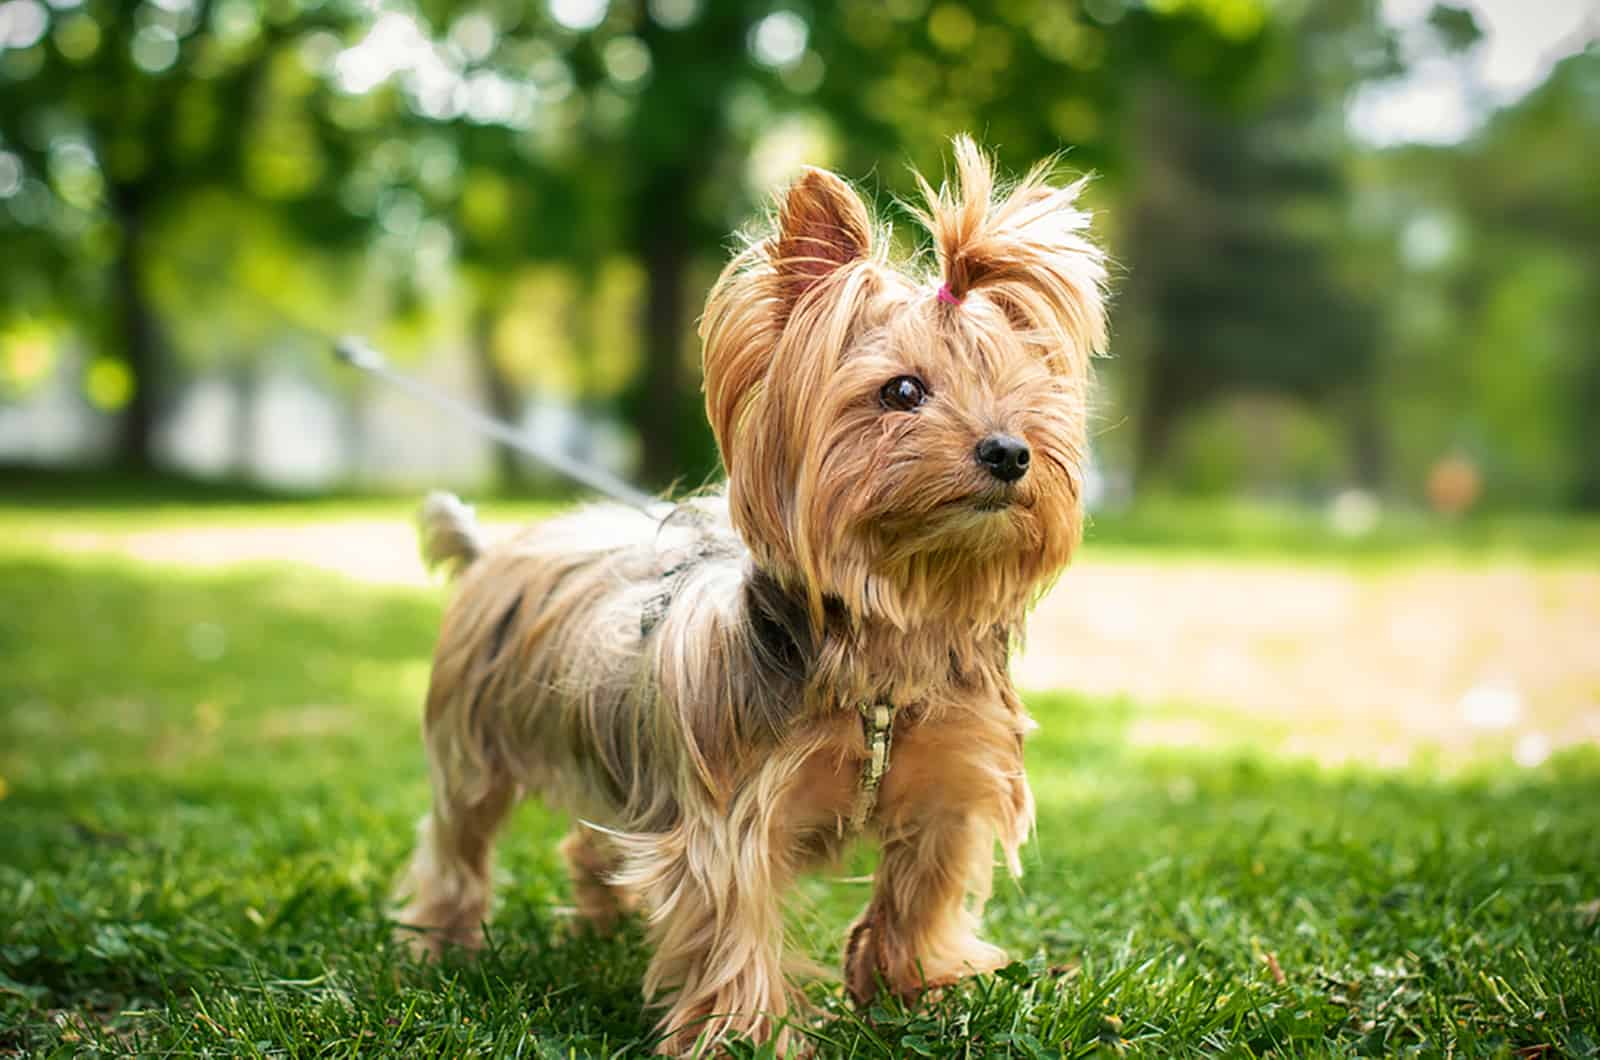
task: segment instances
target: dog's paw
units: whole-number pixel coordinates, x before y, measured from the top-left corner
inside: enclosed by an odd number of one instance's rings
[[[846,989],[852,1001],[859,1007],[865,1007],[876,997],[880,989],[883,970],[878,947],[878,938],[881,928],[875,916],[865,915],[852,926],[848,934],[845,949],[844,976]]]
[[[1004,951],[971,935],[951,944],[946,952],[914,956],[895,945],[881,919],[869,913],[855,923],[847,936],[845,948],[845,986],[852,1001],[859,1007],[868,1006],[885,987],[901,999],[934,998],[944,989],[970,977],[992,972],[1007,965],[1008,959]]]
[[[416,910],[408,908],[397,915],[393,936],[396,941],[405,946],[414,958],[424,961],[440,960],[450,951],[475,952],[483,947],[484,939],[482,923],[477,919],[430,917]]]

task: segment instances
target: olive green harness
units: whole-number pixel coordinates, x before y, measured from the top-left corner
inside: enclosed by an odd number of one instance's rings
[[[861,831],[876,809],[882,782],[889,768],[896,708],[886,703],[861,702],[857,707],[862,723],[867,756],[863,764],[859,783],[847,824],[847,834]],[[680,576],[704,556],[692,555],[662,572],[662,587],[643,606],[640,619],[640,636],[645,639],[651,635],[670,607]]]
[[[890,755],[896,709],[887,703],[860,703],[857,708],[861,717],[868,756],[863,766],[854,804],[848,822],[848,831],[852,833],[860,831],[875,810],[882,781],[890,766]]]

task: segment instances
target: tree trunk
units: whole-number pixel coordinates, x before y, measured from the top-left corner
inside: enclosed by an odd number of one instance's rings
[[[688,279],[689,239],[677,220],[687,208],[686,195],[680,194],[684,181],[669,179],[668,200],[659,200],[653,221],[645,221],[639,245],[648,275],[645,314],[645,366],[641,399],[637,404],[642,453],[641,476],[647,487],[658,488],[668,484],[684,472],[679,463],[680,414],[684,381],[683,346],[687,324],[685,285]]]
[[[496,316],[494,300],[490,295],[482,295],[473,314],[471,347],[480,380],[490,411],[495,418],[514,426],[520,426],[523,410],[521,396],[501,368],[494,354],[493,333]],[[497,488],[518,493],[526,485],[526,477],[517,451],[506,444],[495,442],[493,449]]]
[[[231,462],[233,474],[244,480],[252,479],[255,469],[255,448],[257,435],[259,376],[255,363],[249,356],[239,356],[230,366],[227,372],[228,384],[233,396],[234,406],[231,426],[232,444]]]
[[[1369,491],[1381,492],[1387,480],[1388,448],[1378,394],[1379,382],[1373,378],[1354,395],[1354,408],[1349,419],[1352,463],[1356,484]]]
[[[132,378],[132,395],[120,412],[116,428],[115,459],[124,470],[142,474],[155,468],[154,435],[158,419],[163,362],[159,324],[145,287],[143,271],[146,238],[144,205],[137,188],[114,188],[109,198],[121,232],[112,269],[114,316],[108,336],[108,349],[119,353]]]
[[[1134,458],[1133,476],[1135,488],[1141,491],[1167,464],[1173,435],[1184,399],[1179,387],[1174,385],[1176,372],[1165,361],[1168,357],[1162,350],[1153,348],[1146,351],[1143,394],[1139,404],[1137,443]],[[1154,336],[1155,343],[1163,341],[1160,336]]]
[[[1576,479],[1571,488],[1571,500],[1581,511],[1600,512],[1600,439],[1600,376],[1600,332],[1600,306],[1590,301],[1588,308],[1588,326],[1580,332],[1586,345],[1574,381],[1575,401],[1571,433],[1574,451],[1585,455],[1578,462]],[[1600,254],[1591,256],[1592,275],[1600,275]]]

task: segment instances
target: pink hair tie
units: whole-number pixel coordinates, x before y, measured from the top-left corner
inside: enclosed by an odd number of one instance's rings
[[[963,300],[955,296],[951,291],[947,283],[943,283],[940,287],[937,294],[938,300],[946,304],[958,307],[961,306]]]

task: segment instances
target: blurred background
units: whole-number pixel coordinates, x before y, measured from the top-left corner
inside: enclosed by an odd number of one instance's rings
[[[373,580],[419,579],[397,502],[369,523],[259,527],[146,526],[49,515],[50,509],[222,495],[267,509],[283,491],[350,497],[450,484],[480,496],[553,497],[567,489],[518,457],[332,361],[332,336],[365,333],[402,367],[555,444],[654,488],[713,479],[717,463],[699,400],[695,317],[737,230],[806,162],[839,169],[896,218],[914,166],[938,178],[952,134],[970,130],[1014,172],[1059,151],[1064,171],[1096,173],[1088,198],[1116,261],[1113,351],[1100,364],[1088,561],[1046,605],[1022,675],[1030,684],[1241,709],[1313,710],[1371,741],[1373,718],[1399,719],[1394,753],[1477,728],[1507,735],[1533,761],[1557,744],[1600,737],[1599,534],[1585,516],[1600,504],[1600,14],[1585,0],[1081,0],[811,2],[792,0],[0,0],[0,491],[42,516],[12,520],[58,549],[107,549],[181,563],[300,558]],[[1380,577],[1345,560],[1402,557]],[[1410,569],[1439,545],[1446,568]]]
[[[1107,504],[1153,490],[1325,500],[1353,487],[1400,506],[1572,509],[1600,507],[1600,94],[1600,13],[1581,0],[1432,5],[1414,0],[1126,0],[808,4],[736,0],[383,1],[379,0],[5,0],[0,5],[0,458],[13,463],[153,469],[309,488],[402,481],[525,486],[530,469],[330,363],[328,337],[363,331],[397,358],[528,429],[655,485],[702,482],[716,461],[699,404],[694,318],[736,230],[805,162],[833,167],[859,180],[886,210],[912,190],[910,166],[940,175],[950,135],[970,129],[1014,171],[1062,150],[1065,169],[1099,174],[1090,197],[1117,263],[1114,355],[1103,363],[1097,453]]]

